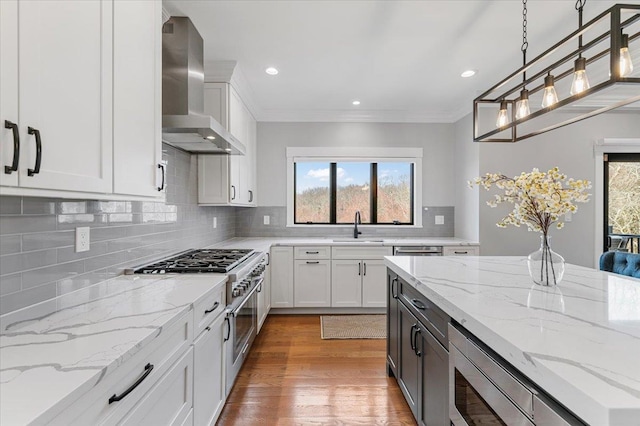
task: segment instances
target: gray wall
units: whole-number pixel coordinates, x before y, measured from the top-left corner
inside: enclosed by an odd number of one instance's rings
[[[169,255],[181,250],[206,246],[235,236],[236,209],[229,207],[197,207],[197,164],[196,157],[165,145],[163,158],[169,161],[167,173],[167,202],[135,202],[125,201],[111,202],[0,196],[0,314],[79,289],[120,274],[124,268]],[[74,229],[79,226],[90,226],[91,250],[83,253],[74,253]],[[218,227],[213,230],[212,221],[217,216]]]
[[[593,146],[596,141],[603,138],[636,138],[640,136],[640,114],[636,112],[616,112],[604,114],[513,144],[497,143],[481,143],[479,153],[479,174],[500,172],[512,176],[536,167],[544,171],[557,165],[562,172],[576,179],[587,179],[593,182],[595,192],[595,167]],[[490,209],[485,203],[496,192],[480,190],[479,226],[482,255],[527,255],[539,247],[539,234],[526,231],[525,227],[501,229],[496,227],[496,222],[510,211],[508,204]],[[603,206],[596,206],[593,198],[589,203],[579,204],[577,213],[573,215],[573,220],[565,225],[565,229],[552,231],[552,248],[563,256],[568,262],[594,268],[595,236],[595,211]],[[460,211],[459,205],[455,211]]]
[[[456,209],[455,222],[456,237],[479,241],[479,191],[477,187],[470,189],[466,183],[479,175],[479,154],[480,144],[473,142],[472,119],[471,114],[455,123],[455,156],[454,165],[455,205]],[[485,251],[481,245],[483,255]]]
[[[258,190],[258,205],[263,206],[286,206],[286,147],[362,147],[365,156],[367,147],[423,147],[423,196],[422,203],[427,206],[453,206],[455,202],[453,176],[453,156],[454,126],[450,124],[390,123],[286,123],[260,122],[258,126],[257,168]]]

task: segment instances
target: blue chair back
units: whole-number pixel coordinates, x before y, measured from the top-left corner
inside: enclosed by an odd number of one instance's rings
[[[602,254],[600,258],[600,270],[606,271],[637,278],[640,278],[640,254],[615,251],[610,251]]]

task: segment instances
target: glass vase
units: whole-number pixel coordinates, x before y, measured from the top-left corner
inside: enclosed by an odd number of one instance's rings
[[[565,269],[565,262],[563,257],[552,250],[550,246],[550,236],[544,234],[540,236],[541,244],[539,249],[528,256],[528,267],[530,276],[536,284],[543,286],[554,286],[562,280]]]

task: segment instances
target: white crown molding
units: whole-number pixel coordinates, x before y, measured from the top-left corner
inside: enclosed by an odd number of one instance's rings
[[[409,111],[387,110],[360,110],[356,111],[350,110],[263,110],[262,114],[256,117],[258,121],[265,122],[377,122],[400,123],[454,123],[454,118],[451,114],[447,113],[428,111]]]
[[[236,90],[250,112],[256,121],[263,121],[259,119],[264,113],[262,108],[256,100],[255,95],[249,82],[242,70],[240,65],[236,67],[231,79],[231,83]]]
[[[163,6],[162,11],[162,20],[163,24],[170,19],[171,15]]]
[[[207,61],[204,65],[205,73],[204,80],[205,82],[220,83],[231,83],[233,73],[234,73],[237,66],[237,61],[233,60],[228,60],[222,61]]]
[[[255,100],[255,96],[250,85],[237,61],[231,60],[225,61],[210,61],[205,63],[205,82],[229,83],[233,86],[249,111],[257,121],[260,121],[258,117],[262,114],[262,110]]]

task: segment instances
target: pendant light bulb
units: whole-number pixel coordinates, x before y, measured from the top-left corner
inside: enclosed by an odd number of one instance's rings
[[[542,107],[545,108],[552,106],[558,102],[558,97],[554,85],[554,77],[549,73],[545,78],[545,87],[543,93]]]
[[[633,69],[633,64],[629,50],[628,46],[629,38],[627,34],[622,34],[622,39],[620,53],[620,77],[626,77],[632,73]]]
[[[573,81],[571,87],[570,94],[575,95],[581,93],[585,91],[590,87],[588,79],[586,72],[586,58],[580,57],[576,59],[574,66],[574,74]]]
[[[516,119],[520,119],[525,117],[529,115],[530,111],[528,95],[528,90],[522,89],[520,98],[516,103]]]
[[[500,103],[500,111],[499,111],[496,123],[496,127],[500,128],[505,126],[509,124],[509,120],[507,106],[507,102],[503,100]]]

